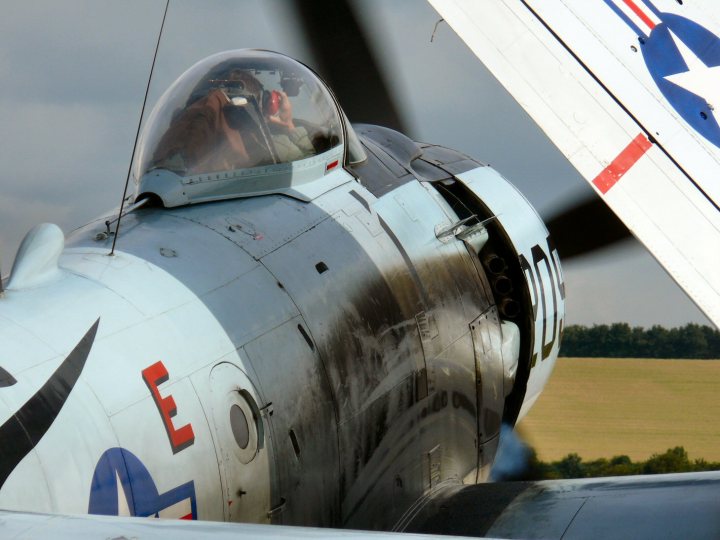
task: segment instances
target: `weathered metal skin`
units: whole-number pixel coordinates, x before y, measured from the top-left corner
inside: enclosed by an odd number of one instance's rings
[[[362,139],[376,165],[357,166],[353,176],[340,169],[327,190],[307,203],[277,194],[170,209],[141,209],[124,218],[117,256],[108,259],[103,222],[93,223],[73,233],[59,267],[84,303],[77,327],[99,318],[97,334],[77,389],[69,395],[91,411],[92,424],[63,411],[27,459],[9,466],[9,481],[0,490],[2,508],[69,513],[87,510],[94,493],[90,474],[104,451],[112,445],[132,450],[166,491],[180,480],[193,482],[197,518],[379,529],[398,527],[418,503],[445,485],[484,481],[492,463],[505,404],[501,319],[496,294],[476,250],[466,241],[439,233],[465,217],[460,210],[477,207],[477,189],[464,191],[467,201],[455,201],[435,183],[461,183],[454,175],[480,166],[457,153],[419,144],[382,130],[383,137]],[[520,386],[526,385],[534,346],[538,299],[525,281],[515,284],[522,310],[516,321],[522,332]],[[0,317],[11,322],[0,337],[38,332],[24,316],[27,291],[9,291],[0,304]],[[45,325],[61,325],[68,296],[44,296]],[[63,456],[81,445],[85,456],[73,461],[61,481],[46,457],[52,451]],[[53,354],[38,355],[29,365],[2,365],[19,381],[35,366],[50,365]],[[168,373],[156,396],[147,368],[160,359]],[[19,487],[40,477],[52,495],[28,498]],[[88,330],[89,325],[54,346],[58,358]],[[193,440],[174,447],[172,438],[183,424],[192,426]],[[249,424],[247,439],[229,419],[239,406]],[[7,398],[12,387],[0,389],[3,409],[11,417],[20,398]],[[176,412],[164,417],[160,397],[172,394]],[[364,179],[370,169],[387,171],[385,178]],[[60,480],[73,498],[58,497]],[[493,241],[513,249],[500,234]],[[545,239],[545,229],[537,228],[536,237]],[[11,452],[1,452],[4,468]]]

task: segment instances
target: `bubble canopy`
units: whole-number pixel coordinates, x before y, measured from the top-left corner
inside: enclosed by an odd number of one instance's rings
[[[138,157],[133,170],[136,183],[136,201],[154,193],[168,207],[229,198],[282,192],[318,179],[341,168],[346,155],[345,146],[347,142],[350,163],[364,159],[362,149],[343,113],[322,81],[306,66],[282,54],[255,50],[233,50],[213,55],[197,63],[178,78],[160,99],[146,122],[138,147]]]

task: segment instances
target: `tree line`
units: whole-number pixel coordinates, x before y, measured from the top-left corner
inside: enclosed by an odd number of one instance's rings
[[[660,326],[653,326],[647,329],[640,327],[632,327],[626,323],[616,323],[609,325],[596,325],[589,327],[578,325],[569,325],[564,330],[559,356],[570,357],[658,358],[699,359],[720,359],[720,332],[714,328],[691,323],[684,326],[670,329]]]
[[[626,454],[607,459],[603,458],[589,461],[585,461],[577,454],[573,453],[560,460],[547,463],[538,460],[534,451],[531,452],[525,471],[512,479],[533,480],[581,478],[592,478],[596,477],[657,474],[683,472],[694,472],[720,470],[720,463],[707,461],[703,459],[690,460],[687,453],[683,447],[679,446],[668,450],[661,454],[654,454],[648,460],[633,462]]]

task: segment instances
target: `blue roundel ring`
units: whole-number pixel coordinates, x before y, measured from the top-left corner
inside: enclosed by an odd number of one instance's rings
[[[197,510],[195,490],[193,481],[175,487],[163,493],[159,493],[155,483],[145,465],[131,452],[122,448],[111,448],[103,453],[96,466],[92,481],[88,513],[104,515],[119,515],[122,508],[132,516],[143,517],[170,517],[184,519],[197,519]],[[166,510],[170,510],[171,515],[164,515]]]
[[[665,79],[665,77],[688,71],[688,68],[673,38],[671,32],[691,50],[707,67],[720,66],[720,38],[705,28],[686,18],[674,14],[660,13],[662,23],[656,26],[643,44],[641,48],[646,65],[657,86],[666,99],[685,121],[706,139],[720,148],[720,127],[704,97],[696,95]],[[719,108],[720,104],[711,104]]]

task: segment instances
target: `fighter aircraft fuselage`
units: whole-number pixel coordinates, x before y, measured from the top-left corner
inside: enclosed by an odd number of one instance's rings
[[[555,362],[562,328],[564,291],[557,256],[539,218],[516,190],[496,172],[454,151],[417,143],[384,128],[357,126],[368,159],[348,167],[329,162],[323,177],[296,190],[167,208],[157,200],[124,216],[113,255],[105,217],[73,232],[65,241],[56,226],[42,225],[26,237],[0,302],[1,365],[0,508],[63,513],[90,513],[391,529],[410,516],[423,499],[444,486],[486,480],[495,455],[501,422],[513,424],[538,396]]]

